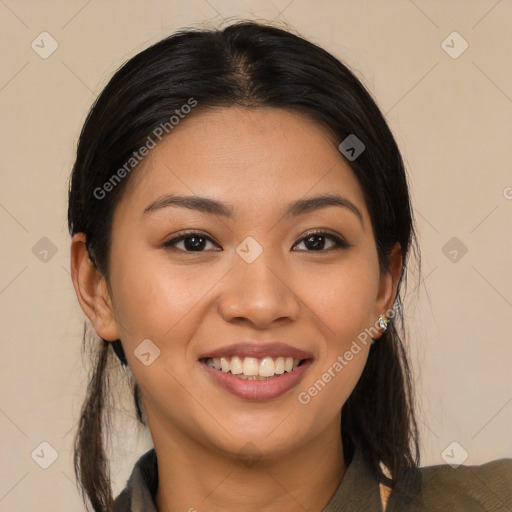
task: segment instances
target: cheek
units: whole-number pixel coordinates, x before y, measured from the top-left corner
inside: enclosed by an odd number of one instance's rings
[[[198,274],[191,264],[173,268],[161,256],[153,257],[146,254],[144,260],[140,259],[137,265],[136,253],[123,258],[111,273],[111,283],[115,299],[115,315],[126,356],[132,372],[141,389],[145,405],[156,404],[167,409],[169,394],[174,397],[166,413],[179,424],[179,418],[174,417],[176,411],[184,410],[187,406],[187,394],[182,392],[187,380],[187,368],[183,363],[187,358],[190,339],[193,337],[204,301],[209,300],[205,296],[218,280],[207,273]],[[149,345],[151,363],[147,366],[135,355],[143,353],[137,349],[146,338],[155,344],[159,351],[158,356],[153,361],[153,347]]]
[[[306,417],[314,424],[316,429],[320,429],[324,425],[330,424],[339,415],[342,408],[352,393],[364,369],[370,348],[369,344],[361,345],[354,354],[347,346],[347,350],[331,351],[324,360],[318,361],[317,367],[303,383],[297,391],[296,399],[301,421],[307,421]],[[350,354],[349,359],[346,357]]]
[[[374,310],[377,291],[377,276],[372,266],[354,258],[354,263],[348,260],[342,264],[338,265],[327,271],[320,269],[314,272],[308,272],[308,280],[301,286],[300,297],[317,318],[317,322],[322,329],[327,339],[331,340],[330,347],[334,347],[338,350],[344,350],[344,346],[373,323],[372,315]]]
[[[323,271],[308,275],[308,281],[315,283],[306,296],[304,288],[300,293],[307,305],[313,312],[312,318],[325,340],[322,345],[316,367],[301,387],[297,396],[298,402],[305,406],[313,416],[328,422],[339,411],[352,392],[364,369],[371,345],[370,337],[363,338],[359,336],[374,323],[372,318],[377,290],[378,268],[372,258],[359,254],[348,258],[327,273]]]
[[[213,278],[204,273],[200,280],[191,265],[173,266],[167,264],[162,256],[138,258],[136,252],[121,259],[111,273],[111,283],[114,294],[115,315],[124,344],[133,348],[144,339],[149,338],[162,348],[162,339],[174,339],[179,343],[180,337],[173,334],[191,326],[190,314],[211,287]]]

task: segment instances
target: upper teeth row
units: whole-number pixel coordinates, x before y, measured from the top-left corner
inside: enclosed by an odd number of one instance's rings
[[[233,374],[242,374],[252,376],[272,377],[276,374],[281,374],[292,371],[298,366],[300,359],[289,357],[280,357],[274,358],[267,356],[260,359],[251,357],[240,358],[235,356],[230,359],[225,357],[217,358],[209,358],[206,363],[215,368],[224,372],[230,372]]]

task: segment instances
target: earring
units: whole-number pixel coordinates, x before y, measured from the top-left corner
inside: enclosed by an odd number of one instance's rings
[[[378,321],[379,327],[381,328],[383,332],[386,331],[388,325],[388,321],[386,317],[384,315],[380,315]]]

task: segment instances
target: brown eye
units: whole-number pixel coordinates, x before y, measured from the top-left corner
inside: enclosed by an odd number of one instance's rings
[[[350,245],[341,238],[325,230],[318,230],[310,233],[301,239],[300,243],[305,245],[307,252],[316,251],[321,252],[325,252],[329,250],[333,250],[350,247]],[[324,249],[329,240],[333,244],[330,248]]]
[[[164,243],[163,246],[166,247],[176,248],[177,249],[184,252],[204,252],[205,247],[209,241],[212,245],[214,243],[210,238],[199,232],[187,232]],[[183,242],[182,248],[176,247],[177,244]]]

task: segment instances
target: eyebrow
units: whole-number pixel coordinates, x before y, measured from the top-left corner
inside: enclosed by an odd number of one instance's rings
[[[144,209],[143,215],[171,206],[191,209],[206,214],[230,218],[232,217],[233,209],[232,205],[228,205],[213,199],[196,196],[186,196],[166,195],[155,200]],[[361,212],[353,202],[343,196],[332,194],[328,194],[310,198],[297,200],[289,204],[286,209],[283,216],[285,218],[294,217],[324,208],[334,206],[346,208],[357,216],[364,229],[363,217]]]

